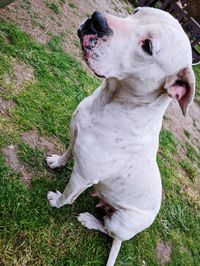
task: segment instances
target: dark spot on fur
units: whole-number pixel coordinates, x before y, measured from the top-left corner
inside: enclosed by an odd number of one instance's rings
[[[126,146],[124,146],[120,148],[123,150],[126,149]]]
[[[121,138],[116,138],[115,140],[115,144],[116,143],[123,141],[123,139]]]

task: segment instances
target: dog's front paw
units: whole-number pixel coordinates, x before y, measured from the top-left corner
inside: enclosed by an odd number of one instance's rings
[[[63,166],[62,165],[60,161],[61,156],[54,154],[52,155],[47,157],[46,160],[48,166],[52,169],[58,168]]]
[[[58,200],[62,195],[63,194],[58,191],[55,192],[57,193],[50,191],[49,191],[47,195],[47,200],[48,198],[49,204],[52,206],[50,207],[54,207],[59,208],[58,201]]]

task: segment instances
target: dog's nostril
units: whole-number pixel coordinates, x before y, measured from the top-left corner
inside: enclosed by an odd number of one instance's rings
[[[108,29],[108,27],[106,19],[103,13],[99,12],[100,11],[95,11],[91,17],[91,26],[95,31],[105,33]]]

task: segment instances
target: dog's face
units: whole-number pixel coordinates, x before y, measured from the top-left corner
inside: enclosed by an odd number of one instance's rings
[[[139,75],[139,70],[147,72],[144,74],[151,77],[155,74],[150,72],[153,68],[158,76],[158,72],[162,75],[169,75],[191,63],[191,51],[189,41],[178,22],[172,16],[165,12],[157,9],[149,8],[138,8],[136,13],[126,18],[121,18],[96,12],[82,24],[78,31],[79,38],[80,37],[85,59],[89,66],[97,75],[105,77],[115,77],[124,78],[128,75]]]
[[[171,89],[167,88],[171,97],[180,100],[185,95],[188,90],[186,87],[192,87],[184,85],[185,89],[180,91],[180,84],[183,88],[183,82],[186,82],[189,76],[190,81],[193,74],[190,68],[192,61],[192,56],[190,43],[179,22],[166,12],[157,9],[144,7],[146,8],[138,8],[134,14],[126,18],[121,18],[96,12],[81,25],[78,31],[85,59],[89,67],[93,70],[96,75],[107,78],[113,77],[122,80],[131,78],[137,83],[136,88],[140,82],[144,85],[144,81],[153,81],[156,85],[151,87],[153,89],[166,80],[167,83]],[[190,93],[188,102],[190,102],[194,93],[194,88]],[[186,79],[183,70],[185,69],[190,72]],[[178,89],[171,85],[175,85],[178,79]],[[184,113],[187,111],[181,107]]]

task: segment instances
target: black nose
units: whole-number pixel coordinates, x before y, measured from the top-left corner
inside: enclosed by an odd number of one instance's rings
[[[80,39],[83,35],[92,34],[96,34],[99,36],[97,37],[102,37],[105,35],[112,35],[112,31],[109,27],[107,21],[107,20],[104,14],[98,11],[95,11],[90,18],[88,18],[84,24],[79,28],[77,33]]]
[[[97,32],[98,33],[106,33],[108,29],[108,26],[107,21],[103,13],[99,12],[100,11],[95,11],[91,17],[90,22],[91,20],[91,29]]]

